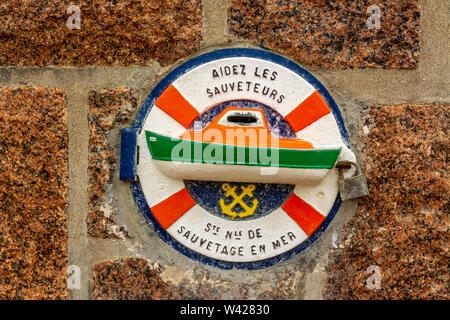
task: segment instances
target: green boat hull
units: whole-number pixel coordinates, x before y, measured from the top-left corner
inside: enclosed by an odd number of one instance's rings
[[[340,152],[341,148],[327,149],[292,149],[249,147],[201,142],[163,136],[150,131],[146,131],[146,138],[149,149],[153,159],[165,161],[175,161],[197,163],[206,163],[255,166],[267,167],[272,166],[291,168],[316,169],[330,169],[334,167]]]

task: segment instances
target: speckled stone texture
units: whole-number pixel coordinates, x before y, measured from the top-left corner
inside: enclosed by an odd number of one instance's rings
[[[246,295],[245,290],[241,290],[235,286],[230,286],[227,282],[218,280],[210,277],[200,272],[193,271],[188,278],[184,278],[180,283],[175,284],[171,281],[164,281],[161,276],[162,268],[157,264],[150,264],[147,260],[138,258],[123,258],[113,261],[108,261],[95,264],[93,268],[94,276],[94,282],[92,298],[96,300],[179,300],[186,299],[191,300],[208,299],[237,299],[241,300],[246,299]]]
[[[0,65],[5,66],[31,66],[64,65],[82,66],[87,65],[120,65],[145,64],[154,59],[163,65],[167,65],[198,50],[202,36],[201,29],[201,1],[193,0],[101,0],[63,1],[5,0],[0,3]],[[67,13],[67,8],[72,4],[79,5],[81,14],[81,22],[80,29],[69,30],[66,23],[72,12]]]
[[[60,89],[17,87],[17,88],[0,88],[0,266],[0,299],[64,299],[68,297],[66,282],[66,273],[68,261],[67,252],[67,223],[68,161],[68,138],[65,93]]]
[[[124,126],[129,119],[129,115],[137,108],[137,91],[129,89],[104,90],[89,93],[89,128],[90,132],[89,145],[89,163],[88,167],[89,179],[88,195],[89,201],[89,211],[87,219],[88,231],[89,235],[102,238],[122,238],[128,236],[126,229],[117,225],[115,197],[112,189],[113,177],[117,167],[116,158],[114,147],[110,142],[111,131],[115,128],[119,130],[119,126]]]
[[[355,217],[345,228],[345,235],[338,247],[332,251],[326,295],[327,299],[450,299],[449,287],[450,279],[448,265],[450,256],[449,251],[449,188],[448,155],[450,150],[449,133],[450,105],[420,105],[411,104],[395,106],[375,106],[371,108],[365,123],[366,129],[370,130],[364,141],[365,172],[367,176],[371,195],[361,200]],[[366,282],[371,275],[365,271],[372,265],[380,266],[381,275],[381,289],[368,289]]]
[[[156,300],[176,298],[173,291],[173,286],[164,282],[159,276],[159,272],[158,268],[151,265],[144,259],[134,258],[125,258],[114,261],[97,263],[93,268],[94,282],[92,297],[95,300]]]
[[[276,300],[298,299],[297,295],[302,289],[295,282],[304,275],[299,271],[300,265],[290,266],[281,271],[271,274],[259,281],[245,284],[223,279],[201,268],[195,268],[187,271],[174,266],[162,266],[156,263],[153,264],[144,259],[138,258],[123,258],[112,261],[99,262],[93,266],[94,282],[92,295],[93,299],[104,300],[147,300],[159,299],[170,300],[174,299],[201,300],[245,300],[249,299]],[[172,282],[174,278],[178,280]]]
[[[244,0],[230,0],[229,13],[229,28],[231,33],[238,38],[251,40],[258,44],[302,62],[318,67],[331,68],[377,67],[388,68],[413,68],[417,66],[419,54],[419,28],[421,7],[418,0],[297,0],[266,0],[262,1]],[[366,22],[371,15],[367,13],[367,8],[372,5],[378,5],[381,10],[381,28],[371,30],[366,26]]]

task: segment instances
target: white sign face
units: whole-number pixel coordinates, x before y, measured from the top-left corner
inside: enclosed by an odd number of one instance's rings
[[[338,108],[324,87],[309,73],[289,60],[265,51],[252,49],[225,49],[206,54],[189,61],[176,69],[163,80],[148,97],[135,124],[137,134],[136,143],[139,148],[136,173],[139,180],[134,189],[135,197],[142,211],[162,238],[184,254],[204,262],[223,267],[257,268],[271,265],[301,251],[314,241],[330,222],[340,206],[338,191],[336,163],[343,160],[355,161],[355,157],[348,147],[345,130]]]

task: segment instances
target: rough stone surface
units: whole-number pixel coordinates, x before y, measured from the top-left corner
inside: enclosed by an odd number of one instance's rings
[[[115,197],[112,191],[112,181],[117,165],[114,146],[110,144],[109,137],[111,130],[115,128],[116,123],[124,125],[129,118],[129,115],[137,108],[137,99],[135,90],[128,89],[106,90],[107,89],[89,93],[89,100],[90,109],[89,114],[89,128],[90,132],[89,145],[89,163],[88,167],[89,177],[89,186],[88,190],[89,204],[89,213],[87,218],[88,230],[89,235],[102,238],[122,238],[128,234],[125,228],[117,225]]]
[[[409,104],[394,106],[376,106],[372,107],[365,121],[365,130],[369,132],[364,142],[365,172],[368,179],[370,195],[362,200],[354,218],[345,228],[345,235],[338,247],[332,251],[328,277],[328,283],[325,297],[329,299],[450,299],[448,263],[450,257],[448,243],[450,239],[448,154],[450,150],[449,135],[449,105],[421,105]],[[381,273],[381,288],[369,290],[366,281],[372,274],[366,272],[370,265],[379,266]]]
[[[172,286],[166,283],[160,278],[158,269],[148,263],[145,259],[133,258],[125,258],[114,261],[108,262],[102,262],[95,265],[93,269],[94,277],[94,282],[92,298],[96,300],[136,300],[141,299],[156,300],[173,298]]]
[[[66,284],[67,256],[67,224],[68,140],[66,104],[64,91],[60,89],[18,87],[0,89],[0,165],[0,299],[64,299],[68,297]]]
[[[330,1],[320,0],[315,1],[307,0],[267,0],[263,1],[241,0],[231,0],[229,8],[229,31],[238,38],[251,40],[262,46],[286,55],[296,60],[319,67],[332,68],[374,67],[391,68],[413,68],[417,66],[419,54],[419,28],[421,8],[418,0],[357,0],[334,0]],[[370,29],[365,25],[371,14],[366,12],[370,5],[378,5],[381,11],[381,27]]]
[[[31,66],[64,65],[82,66],[87,65],[119,65],[144,64],[155,58],[161,65],[167,65],[198,50],[202,36],[201,31],[201,2],[194,0],[132,0],[114,1],[110,0],[78,1],[27,1],[5,0],[0,5],[0,66]],[[80,7],[80,29],[68,29],[67,22],[72,23],[73,11],[66,12],[72,3]]]
[[[128,300],[183,299],[196,300],[205,299],[210,300],[225,299],[230,300],[265,299],[296,299],[298,282],[305,275],[293,266],[276,275],[274,280],[266,281],[262,278],[260,282],[245,284],[235,281],[222,279],[201,268],[195,268],[191,270],[186,270],[171,266],[162,266],[157,263],[153,264],[143,258],[122,258],[117,260],[100,262],[94,265],[93,270],[94,276],[93,299],[104,300]]]

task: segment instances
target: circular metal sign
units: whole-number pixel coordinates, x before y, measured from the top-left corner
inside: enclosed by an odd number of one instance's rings
[[[175,69],[158,84],[146,100],[133,127],[136,131],[136,144],[138,148],[136,172],[138,180],[132,183],[133,194],[141,210],[161,238],[189,257],[224,268],[261,268],[288,258],[304,249],[317,239],[335,215],[341,204],[338,191],[338,174],[334,164],[342,160],[356,161],[348,145],[346,131],[338,108],[327,90],[308,72],[288,59],[263,50],[237,48],[220,50],[196,57]],[[128,146],[122,140],[122,158]]]

